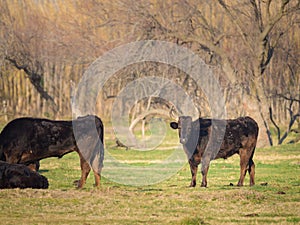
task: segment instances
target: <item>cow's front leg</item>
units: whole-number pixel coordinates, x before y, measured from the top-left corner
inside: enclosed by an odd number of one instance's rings
[[[78,180],[77,188],[82,188],[86,182],[87,177],[91,169],[90,166],[86,160],[80,155],[80,159],[81,171],[81,177],[79,181]]]
[[[206,155],[206,156],[202,158],[201,165],[202,166],[201,169],[202,178],[201,187],[207,187],[207,176],[209,168],[211,155],[210,154]]]
[[[201,187],[207,187],[207,175],[209,167],[209,165],[202,167],[201,171],[202,177]]]
[[[39,161],[35,161],[32,163],[27,165],[28,168],[33,171],[38,172],[40,165]]]
[[[190,187],[195,187],[196,185],[196,178],[198,169],[198,165],[196,164],[191,160],[189,160],[191,175],[192,173],[192,179],[190,185]]]

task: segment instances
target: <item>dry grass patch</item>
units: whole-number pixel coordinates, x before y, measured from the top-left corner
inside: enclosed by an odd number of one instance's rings
[[[54,158],[42,160],[41,171],[50,180],[50,190],[17,189],[0,191],[0,216],[1,224],[180,224],[184,225],[205,224],[296,224],[300,222],[300,183],[299,179],[300,165],[295,162],[299,162],[300,144],[264,149],[257,149],[255,156],[256,168],[256,183],[255,187],[249,187],[249,181],[248,176],[244,187],[229,186],[231,182],[236,184],[239,176],[239,157],[233,157],[226,160],[217,160],[212,163],[208,177],[208,188],[187,188],[190,181],[190,172],[187,164],[172,177],[158,184],[140,187],[124,186],[103,178],[100,189],[93,188],[93,176],[89,176],[87,184],[83,190],[76,190],[72,184],[73,180],[78,179],[80,175],[79,160],[77,155],[72,153],[59,160]],[[158,152],[152,152],[146,157],[141,154],[140,159],[131,151],[116,150],[119,157],[125,158],[132,154],[135,160],[154,160],[156,156],[161,157]],[[198,181],[201,176],[199,172]]]

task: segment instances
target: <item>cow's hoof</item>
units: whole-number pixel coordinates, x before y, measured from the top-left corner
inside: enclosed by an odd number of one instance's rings
[[[73,183],[74,186],[78,187],[79,183],[80,180],[75,180]]]
[[[99,188],[100,190],[100,185],[94,184],[93,183],[93,187],[98,190]]]
[[[85,183],[83,183],[79,180],[75,180],[73,183],[76,188],[78,189],[82,189]]]

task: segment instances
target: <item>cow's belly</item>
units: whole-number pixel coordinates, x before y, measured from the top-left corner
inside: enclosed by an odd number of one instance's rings
[[[72,152],[76,150],[76,147],[74,146],[49,146],[48,149],[42,149],[28,150],[24,152],[23,153],[19,162],[17,163],[22,163],[26,164],[26,163],[35,161],[50,157],[59,157],[59,158],[68,153]]]
[[[234,146],[226,146],[226,148],[221,148],[217,155],[215,159],[222,158],[226,159],[226,158],[230,157],[235,154],[238,154],[239,150],[239,149]]]

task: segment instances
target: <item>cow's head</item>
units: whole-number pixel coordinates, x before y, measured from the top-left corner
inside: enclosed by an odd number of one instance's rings
[[[182,116],[178,118],[178,123],[176,122],[172,122],[170,123],[170,127],[174,129],[178,129],[178,131],[181,145],[182,144],[186,144],[190,138],[191,137],[192,129],[192,117],[188,116]]]

